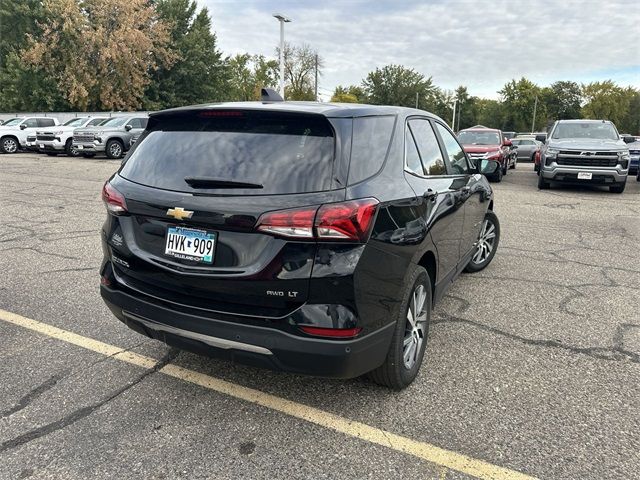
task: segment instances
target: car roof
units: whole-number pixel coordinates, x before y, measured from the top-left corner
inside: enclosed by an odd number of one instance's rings
[[[465,131],[474,131],[491,132],[495,132],[499,133],[501,131],[498,129],[486,127],[471,127],[466,129],[461,130],[458,133]]]
[[[425,111],[406,107],[345,103],[335,103],[284,101],[282,102],[233,102],[213,103],[174,108],[153,113],[148,116],[153,117],[164,116],[169,114],[199,110],[232,109],[245,109],[263,111],[275,111],[293,113],[303,113],[318,114],[328,117],[354,117],[380,115],[418,115],[438,118],[437,116]]]

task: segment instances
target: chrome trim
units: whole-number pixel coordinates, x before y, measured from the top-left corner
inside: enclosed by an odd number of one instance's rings
[[[141,323],[146,327],[156,331],[160,331],[169,333],[194,340],[202,342],[213,347],[228,350],[233,349],[266,355],[274,355],[271,351],[263,347],[206,335],[163,324],[123,311],[125,317],[137,322]]]

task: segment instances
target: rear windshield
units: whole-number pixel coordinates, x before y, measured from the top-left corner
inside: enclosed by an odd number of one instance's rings
[[[247,111],[231,111],[213,110],[150,121],[150,130],[143,135],[121,170],[120,175],[134,182],[158,188],[177,191],[222,194],[239,194],[254,195],[304,193],[330,190],[334,156],[334,133],[327,119],[318,115]],[[223,188],[201,185],[195,189],[184,180],[190,177],[214,179],[224,181],[249,183],[262,187],[249,189],[239,187]]]
[[[462,145],[500,145],[501,143],[500,138],[498,133],[493,131],[461,131],[458,135],[458,139]]]

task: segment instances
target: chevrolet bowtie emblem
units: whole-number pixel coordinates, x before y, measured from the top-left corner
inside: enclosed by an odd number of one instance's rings
[[[194,212],[192,211],[185,210],[181,207],[177,207],[175,208],[171,208],[167,210],[166,214],[178,220],[190,219],[192,216]]]

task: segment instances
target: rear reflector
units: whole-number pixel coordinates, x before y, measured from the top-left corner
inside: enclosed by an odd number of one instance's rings
[[[360,327],[343,329],[325,328],[306,326],[300,326],[301,330],[306,333],[310,335],[326,337],[331,338],[343,338],[354,337],[358,335],[362,330]]]
[[[330,204],[269,212],[262,215],[257,223],[256,230],[289,238],[312,239],[330,241],[345,241],[366,242],[371,232],[377,206],[379,202],[373,198],[362,199]]]
[[[109,213],[116,215],[122,215],[127,213],[127,208],[124,196],[118,191],[107,181],[103,186],[102,195],[102,199]]]

